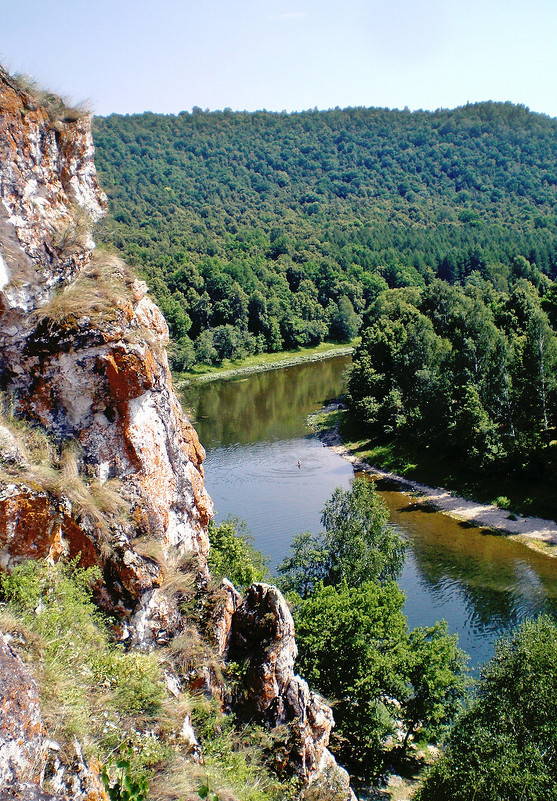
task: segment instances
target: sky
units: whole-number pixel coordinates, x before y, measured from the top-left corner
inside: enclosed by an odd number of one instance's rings
[[[510,101],[557,118],[557,0],[86,0],[0,0],[0,61],[11,73],[29,73],[42,85],[78,103],[85,101],[95,114],[156,112],[175,113],[197,106],[206,109],[293,111],[354,106],[421,109],[450,108],[481,100]]]

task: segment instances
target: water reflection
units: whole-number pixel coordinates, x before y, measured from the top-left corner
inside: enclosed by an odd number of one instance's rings
[[[353,473],[350,464],[307,435],[306,416],[341,391],[341,377],[349,358],[339,358],[250,376],[247,380],[207,384],[189,388],[185,402],[193,408],[199,435],[208,452],[205,467],[206,483],[220,519],[230,514],[244,519],[255,538],[256,546],[270,557],[272,568],[287,554],[293,535],[306,530],[317,533],[320,529],[320,509],[336,486],[348,487]],[[445,617],[452,632],[458,632],[461,646],[471,654],[474,665],[489,659],[496,639],[525,618],[547,611],[557,615],[557,561],[506,539],[459,522],[415,503],[411,498],[383,484],[379,489],[390,510],[392,521],[404,531],[411,544],[400,584],[407,596],[405,610],[410,626],[429,625]]]
[[[244,444],[278,439],[287,440],[294,437],[302,437],[307,434],[306,417],[320,407],[325,401],[338,395],[342,386],[342,376],[350,361],[350,356],[329,359],[256,374],[234,380],[205,383],[185,387],[181,394],[184,406],[192,410],[196,429],[205,449],[237,443]]]
[[[557,613],[557,562],[508,539],[457,521],[417,504],[407,495],[383,489],[381,493],[391,512],[391,519],[405,531],[412,544],[412,553],[400,582],[407,595],[406,611],[411,625],[430,624],[441,615],[448,620],[452,630],[459,631],[461,643],[472,655],[474,664],[490,657],[494,640],[525,619],[543,612]]]

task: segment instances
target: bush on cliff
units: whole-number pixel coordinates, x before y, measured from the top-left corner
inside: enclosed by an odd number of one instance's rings
[[[197,798],[198,789],[208,784],[219,799],[232,798],[242,801],[287,801],[295,796],[296,781],[278,779],[269,766],[267,741],[272,734],[250,726],[237,727],[233,716],[221,714],[215,703],[183,691],[177,698],[168,692],[162,675],[172,661],[170,648],[147,654],[132,649],[126,650],[113,640],[108,622],[91,600],[92,586],[101,578],[98,568],[79,569],[74,562],[68,564],[27,561],[0,578],[0,629],[12,636],[11,643],[29,664],[39,686],[41,709],[48,737],[59,743],[61,761],[70,764],[74,756],[74,742],[77,738],[87,760],[96,757],[101,763],[113,797],[123,797],[127,786],[138,787],[137,798],[146,797],[172,799]],[[180,732],[188,716],[193,723],[203,757],[202,765],[193,762]],[[192,651],[187,670],[195,666],[196,654]]]
[[[98,568],[78,569],[75,563],[51,565],[45,562],[26,561],[1,578],[3,605],[0,626],[6,628],[10,621],[31,634],[30,639],[41,658],[35,665],[41,694],[41,706],[50,736],[71,749],[73,737],[78,736],[87,754],[119,747],[126,739],[126,716],[138,714],[150,717],[159,709],[165,693],[160,667],[155,656],[134,651],[128,652],[111,643],[108,628],[105,621],[91,599],[92,584],[100,579]]]
[[[242,588],[265,579],[267,572],[264,557],[252,546],[252,536],[247,532],[244,522],[237,519],[229,518],[218,526],[211,520],[209,524],[209,537],[210,541],[209,564],[212,575],[216,577],[226,577],[236,586]]]

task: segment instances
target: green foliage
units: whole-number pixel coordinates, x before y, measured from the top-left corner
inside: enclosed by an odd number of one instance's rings
[[[133,778],[131,771],[130,761],[127,759],[120,759],[113,765],[107,766],[103,766],[101,776],[106,790],[111,801],[146,801],[148,794],[148,781],[145,777]]]
[[[104,619],[91,600],[91,587],[101,577],[97,568],[78,569],[76,563],[52,565],[27,561],[1,577],[0,625],[4,631],[14,631],[14,642],[26,641],[21,655],[30,660],[40,688],[42,713],[47,731],[72,759],[74,738],[78,738],[86,757],[96,757],[104,766],[101,775],[111,801],[144,801],[149,797],[189,798],[204,782],[210,797],[229,798],[231,792],[238,801],[286,801],[295,797],[296,783],[288,778],[281,780],[273,773],[273,734],[251,726],[238,727],[234,718],[219,711],[217,703],[184,694],[177,698],[167,696],[160,659],[172,661],[172,648],[157,655],[125,650],[112,641]],[[189,713],[203,752],[203,770],[184,757],[177,734]],[[196,666],[195,641],[187,643],[187,671]]]
[[[433,767],[417,797],[421,801],[544,801],[557,795],[557,739],[554,722],[557,711],[557,626],[548,616],[542,616],[536,621],[527,621],[510,637],[499,642],[494,657],[483,670],[476,696],[469,710],[458,720],[450,737],[446,751]]]
[[[212,574],[218,577],[225,577],[238,587],[246,587],[255,582],[262,581],[268,573],[263,556],[252,545],[252,537],[245,529],[245,523],[237,519],[229,518],[217,526],[212,520],[209,524],[209,539],[210,543],[209,564]]]
[[[402,700],[401,711],[406,730],[403,748],[406,748],[410,738],[418,727],[430,738],[439,739],[448,723],[452,721],[460,710],[467,684],[466,675],[466,655],[458,646],[458,635],[449,635],[447,623],[441,620],[431,627],[416,628],[409,633],[406,644],[406,661],[404,672],[407,682],[407,694]]]
[[[158,302],[166,309],[174,341],[190,337],[198,363],[214,364],[259,349],[269,352],[353,336],[362,316],[383,289],[427,285],[434,276],[456,284],[476,272],[502,290],[519,277],[543,288],[545,277],[557,275],[556,223],[557,182],[556,121],[510,104],[482,103],[450,111],[411,113],[363,108],[283,114],[262,112],[118,115],[95,119],[96,161],[100,179],[110,198],[110,221],[97,235],[117,248],[129,262],[141,268]],[[229,325],[238,329],[234,340],[221,330],[217,345],[203,334]]]
[[[438,737],[459,710],[466,686],[465,654],[457,647],[457,636],[449,635],[444,620],[432,627],[408,631],[402,609],[405,598],[394,582],[379,585],[368,582],[352,588],[344,582],[334,587],[318,584],[311,596],[294,606],[300,671],[312,686],[332,701],[336,724],[332,742],[334,750],[344,762],[366,777],[380,774],[389,755],[388,737],[402,732],[404,753],[411,738],[418,729],[433,738]]]
[[[217,703],[197,698],[192,705],[192,721],[203,750],[203,767],[195,787],[200,797],[221,799],[233,797],[241,801],[289,801],[296,796],[297,782],[288,778],[280,779],[269,768],[275,758],[273,733],[250,724],[239,727],[233,715],[220,713]]]
[[[372,774],[378,772],[382,765],[382,740],[392,732],[394,711],[390,701],[405,692],[400,648],[406,634],[406,622],[402,611],[404,595],[393,582],[381,586],[367,582],[356,588],[344,583],[336,587],[317,584],[313,594],[295,608],[296,635],[299,649],[298,668],[309,684],[333,702],[336,725],[333,746],[344,762]]]
[[[117,752],[125,744],[130,723],[135,715],[148,721],[160,708],[165,693],[160,667],[154,655],[132,652],[127,653],[119,646],[112,644],[105,621],[91,599],[92,586],[101,578],[97,568],[78,569],[75,562],[66,564],[27,561],[15,567],[12,572],[1,577],[3,611],[29,630],[41,652],[38,673],[42,709],[51,735],[63,744],[70,744],[76,735],[87,753],[102,755],[106,751]]]
[[[548,443],[557,420],[557,336],[542,308],[540,292],[521,277],[508,292],[499,291],[476,275],[462,287],[451,287],[436,279],[425,290],[399,289],[381,293],[369,311],[361,343],[355,354],[348,384],[348,406],[353,419],[365,424],[378,441],[395,438],[466,463],[475,468],[521,467]]]
[[[27,625],[32,625],[39,635],[62,637],[57,644],[61,648],[77,635],[80,642],[93,640],[97,645],[103,638],[102,624],[98,611],[91,600],[91,590],[94,581],[100,579],[100,572],[98,568],[78,569],[75,562],[64,565],[51,566],[46,563],[27,561],[15,567],[11,573],[0,576],[3,599],[9,609],[17,613]]]
[[[212,791],[211,792],[208,781],[200,786],[198,790],[198,794],[199,798],[203,799],[207,799],[207,801],[219,801],[218,793]]]
[[[299,651],[298,668],[310,685],[332,701],[336,725],[332,741],[333,749],[343,762],[369,778],[384,769],[389,750],[388,739],[402,735],[402,757],[416,730],[437,738],[459,710],[466,685],[465,654],[458,648],[456,636],[449,635],[445,621],[409,632],[402,610],[405,598],[393,580],[399,575],[404,560],[405,542],[386,523],[388,514],[372,483],[363,477],[355,480],[351,491],[335,490],[323,509],[322,520],[325,530],[318,538],[305,532],[294,539],[292,555],[279,566],[282,586],[290,592]]]
[[[375,489],[374,483],[364,478],[356,478],[350,491],[337,488],[325,505],[320,518],[325,530],[318,536],[305,533],[295,536],[291,546],[292,556],[286,558],[278,567],[281,585],[285,591],[295,591],[304,599],[320,581],[325,585],[336,585],[345,580],[349,586],[358,586],[367,581],[377,581],[381,583],[397,578],[403,566],[406,544],[402,538],[392,527],[387,525],[388,511]]]

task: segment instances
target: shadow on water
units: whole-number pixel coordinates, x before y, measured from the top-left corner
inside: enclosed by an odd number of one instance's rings
[[[472,654],[473,664],[490,657],[494,640],[527,618],[545,612],[557,614],[557,562],[501,535],[451,518],[421,504],[403,494],[390,490],[381,494],[390,510],[392,520],[403,529],[413,548],[400,583],[407,596],[406,610],[410,625],[422,625],[433,621],[426,618],[445,617],[453,630],[459,631],[461,645]]]

